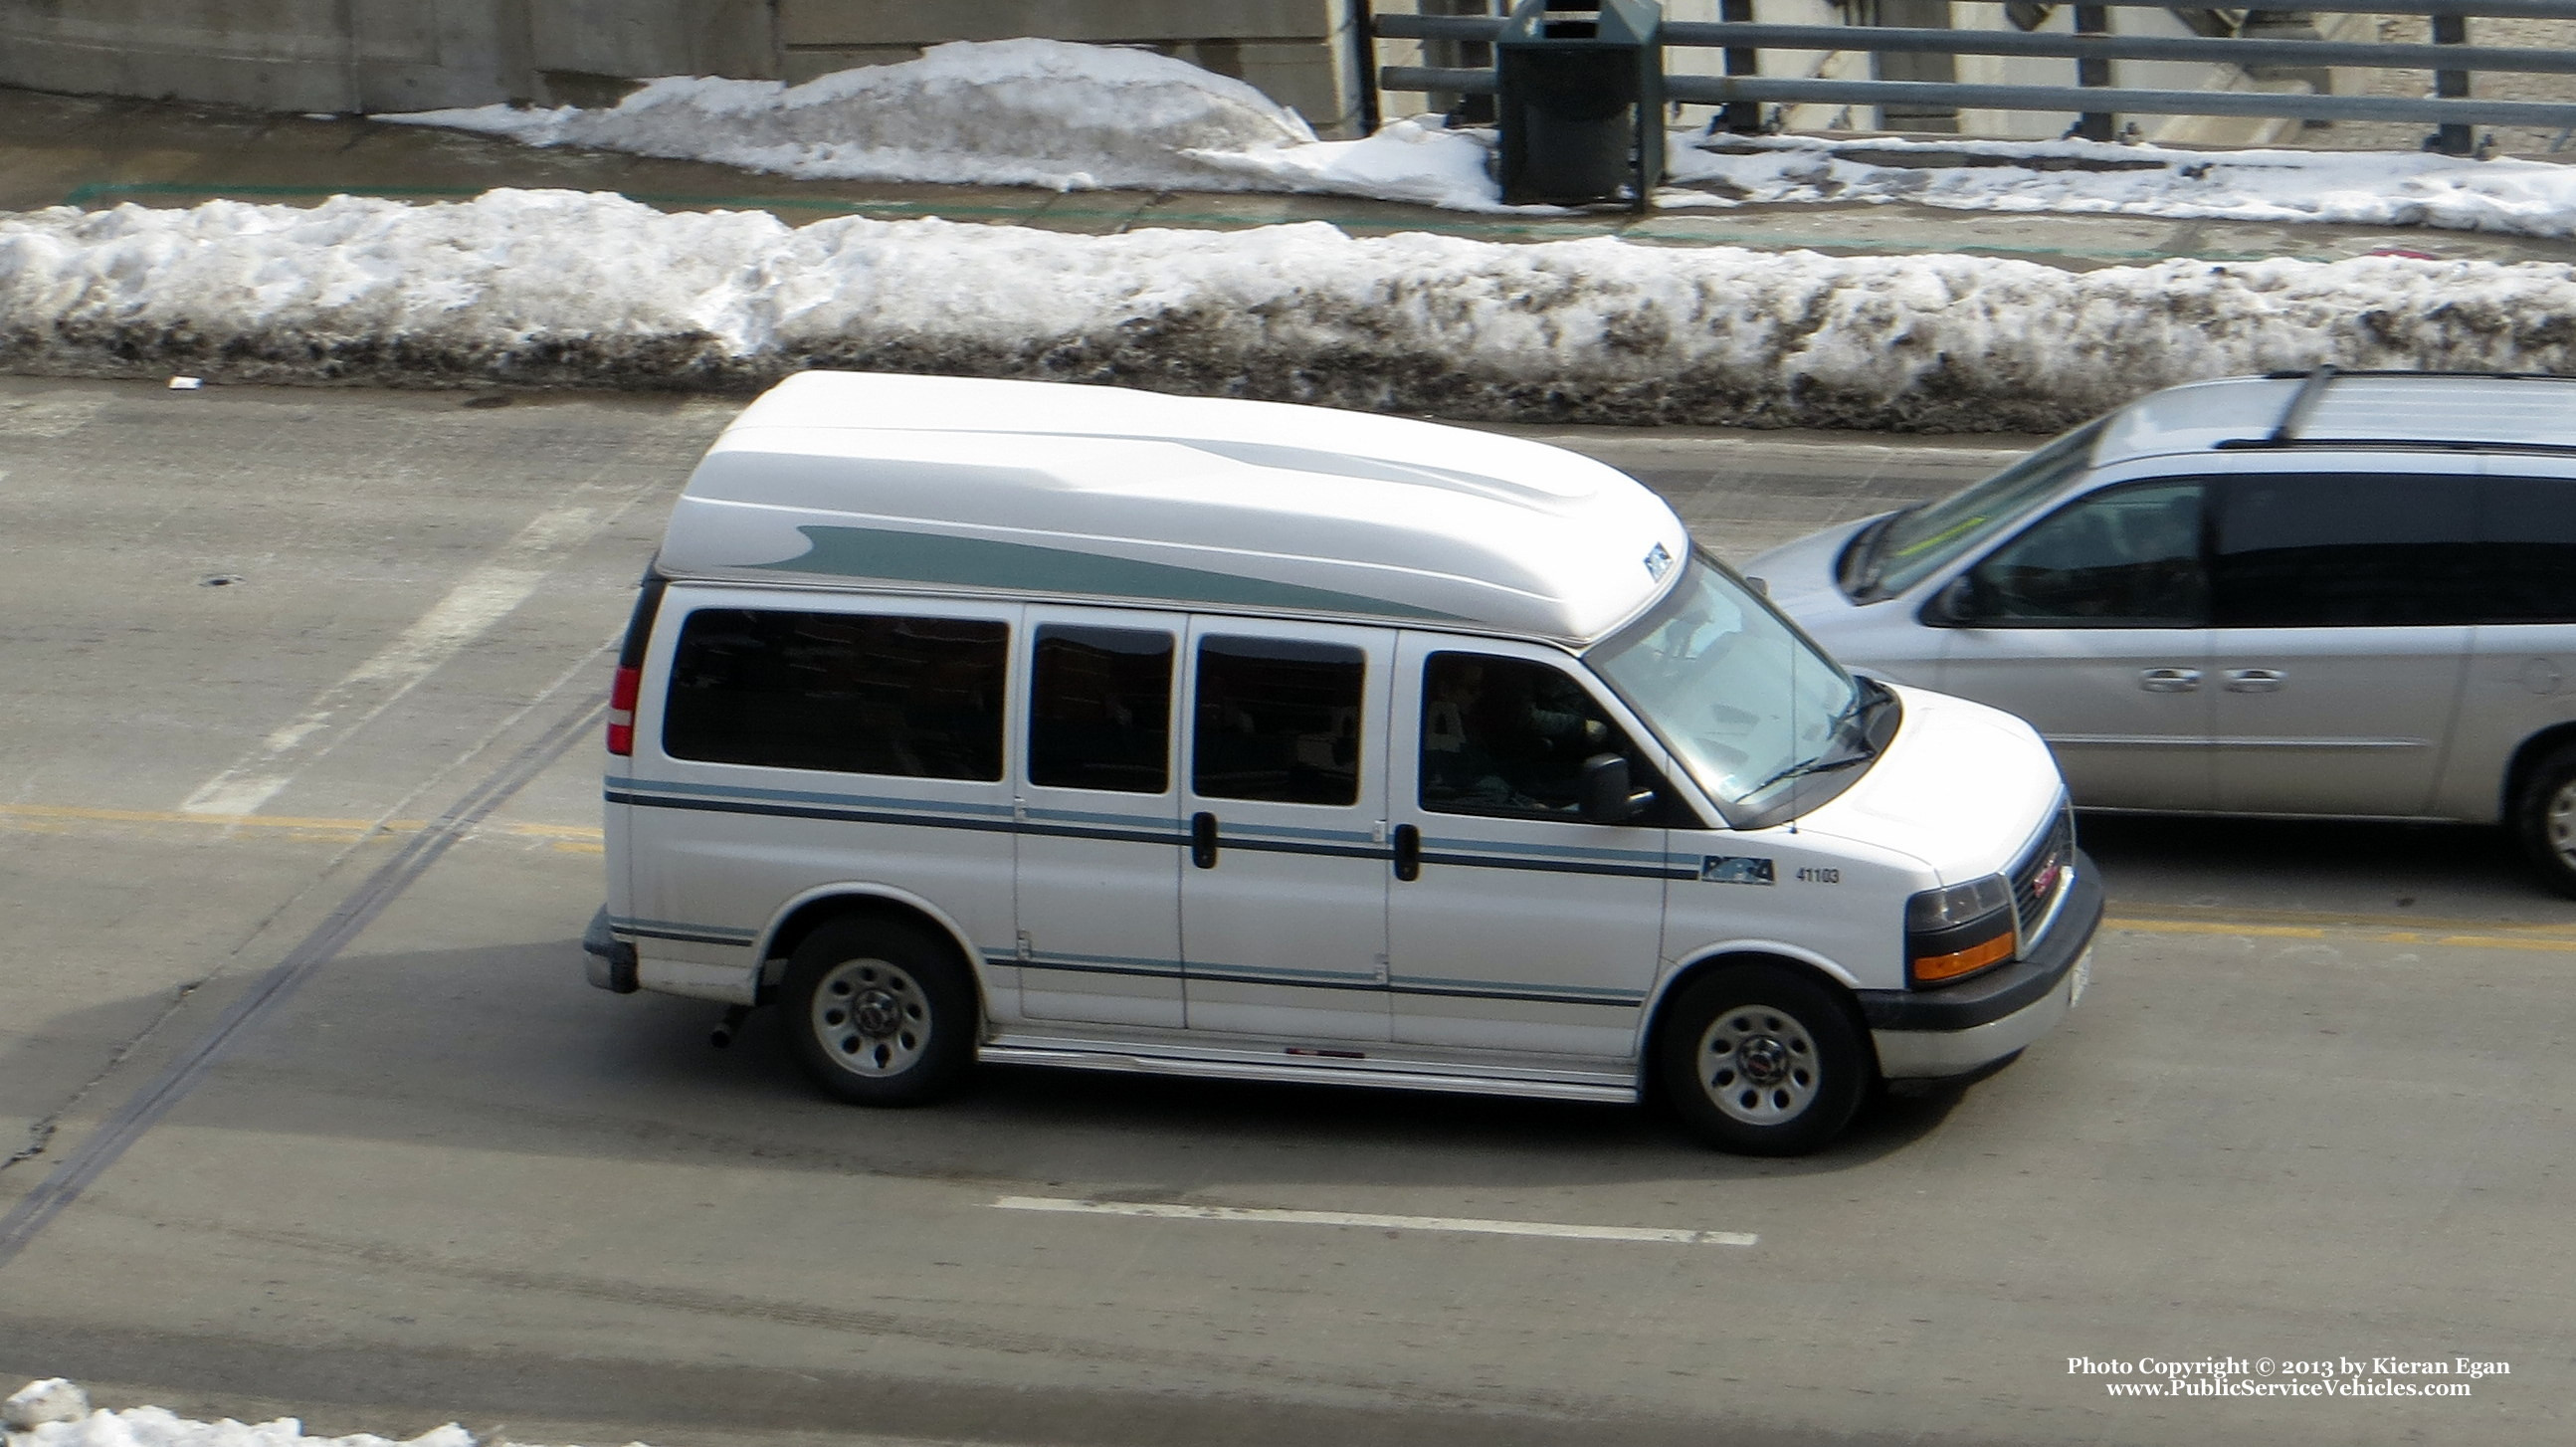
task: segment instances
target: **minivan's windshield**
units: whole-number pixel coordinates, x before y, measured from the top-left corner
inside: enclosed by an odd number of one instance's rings
[[[1858,602],[1896,595],[2008,526],[2087,465],[2102,423],[2098,421],[2052,441],[1998,473],[1947,498],[1901,511],[1859,536],[1842,569],[1844,591]]]
[[[1854,679],[1756,595],[1702,553],[1695,552],[1682,580],[1651,611],[1585,655],[1592,668],[1655,728],[1692,775],[1740,824],[1793,799],[1812,803],[1839,790],[1799,789],[1796,781],[1834,773],[1856,773],[1875,756],[1885,733],[1876,727],[1887,692]]]

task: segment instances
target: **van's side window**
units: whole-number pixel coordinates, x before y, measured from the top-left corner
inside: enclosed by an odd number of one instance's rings
[[[1008,625],[997,621],[712,608],[691,613],[678,642],[663,734],[664,751],[675,758],[756,766],[934,778],[997,781],[1001,776]]]
[[[2213,574],[2213,623],[2232,628],[2459,624],[2475,621],[2485,589],[2475,543],[2476,488],[2472,478],[2319,474],[2238,476],[2219,486]]]
[[[1515,817],[1576,817],[1582,768],[1585,758],[1604,752],[1635,756],[1622,732],[1607,719],[1591,695],[1559,669],[1532,661],[1458,652],[1440,652],[1425,660],[1420,766],[1420,806],[1427,811]]]
[[[1157,631],[1046,624],[1039,629],[1035,643],[1028,762],[1028,778],[1034,785],[1149,794],[1163,793],[1168,785],[1169,720],[1175,647],[1172,635]]]
[[[1345,806],[1357,802],[1361,746],[1360,712],[1365,678],[1365,654],[1355,647],[1316,642],[1245,637],[1208,637],[1200,641],[1191,784],[1202,797]]]
[[[2201,555],[2202,485],[2196,481],[2115,488],[2080,499],[2039,522],[1980,562],[1974,573],[1973,610],[1978,623],[2092,627],[2196,626],[2206,619],[2208,585]]]
[[[2502,623],[2576,622],[2576,479],[2492,478],[2486,481],[2487,497],[2481,532],[2490,591],[2485,620]]]

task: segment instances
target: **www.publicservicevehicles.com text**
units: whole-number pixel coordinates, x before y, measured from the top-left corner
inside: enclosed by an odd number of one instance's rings
[[[2474,1381],[2512,1373],[2508,1362],[2460,1357],[2436,1360],[2383,1356],[2362,1358],[2336,1357],[2309,1360],[2235,1357],[2171,1360],[2148,1357],[2100,1360],[2080,1356],[2067,1358],[2069,1376],[2127,1379],[2104,1381],[2108,1395],[2120,1397],[2470,1397]]]

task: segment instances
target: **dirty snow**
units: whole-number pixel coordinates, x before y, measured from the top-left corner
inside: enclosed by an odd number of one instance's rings
[[[311,208],[216,202],[185,210],[60,208],[0,218],[0,365],[18,371],[241,380],[472,382],[748,389],[804,366],[824,366],[1099,382],[1479,419],[2040,431],[2068,424],[2156,387],[2204,377],[2310,365],[2576,372],[2576,267],[2394,258],[2213,264],[2184,260],[2073,273],[2032,263],[1966,256],[1854,257],[1636,245],[1609,237],[1516,246],[1416,233],[1361,240],[1320,222],[1233,232],[1155,230],[1097,237],[944,222],[837,218],[793,229],[765,212],[662,213],[612,194],[502,189],[465,203],[418,205],[343,196]]]
[[[613,108],[530,110],[500,106],[391,115],[379,119],[480,131],[539,145],[568,145],[716,162],[799,177],[1044,186],[1060,189],[1257,190],[1352,195],[1480,212],[1505,209],[1490,173],[1491,133],[1445,130],[1437,118],[1398,120],[1362,141],[1318,141],[1298,115],[1245,84],[1151,52],[1038,39],[935,45],[917,61],[843,71],[799,85],[689,77],[655,79]],[[2283,150],[2212,152],[2088,142],[1857,141],[1827,137],[1719,138],[1704,150],[1693,131],[1674,132],[1662,205],[1723,208],[1754,204],[1910,202],[1954,209],[2426,226],[2550,237],[2576,236],[2576,168],[2525,160]]]

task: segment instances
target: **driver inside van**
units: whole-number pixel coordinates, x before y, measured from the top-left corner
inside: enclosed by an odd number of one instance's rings
[[[1425,807],[1477,812],[1571,813],[1576,809],[1582,761],[1611,743],[1613,733],[1578,689],[1553,669],[1522,661],[1446,653],[1435,655],[1426,668],[1422,744],[1422,794]]]

